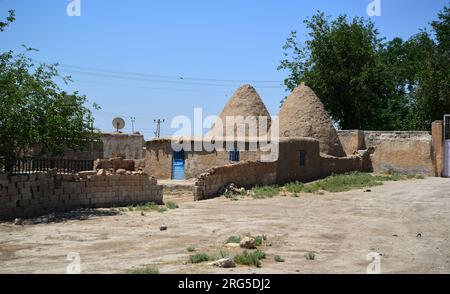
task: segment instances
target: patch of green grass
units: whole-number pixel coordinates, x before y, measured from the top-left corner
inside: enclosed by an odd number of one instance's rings
[[[256,267],[261,267],[261,262],[260,260],[265,258],[266,257],[265,253],[259,250],[254,251],[249,253],[246,249],[243,253],[239,254],[237,254],[234,258],[235,263],[243,265],[252,265]]]
[[[197,253],[199,254],[190,255],[189,258],[189,262],[194,264],[203,262],[208,261],[211,259],[210,256],[204,253]]]
[[[257,199],[268,198],[278,195],[280,191],[279,192],[279,187],[275,186],[257,186],[255,187],[254,187],[250,190],[252,197]]]
[[[169,202],[165,202],[167,203],[165,204],[168,209],[177,209],[179,207],[177,203],[172,201],[167,201]]]
[[[392,173],[385,175],[373,175],[369,173],[353,172],[344,174],[334,175],[312,183],[306,184],[298,182],[290,183],[285,185],[284,188],[287,192],[296,193],[304,192],[305,193],[320,193],[320,191],[337,192],[341,192],[368,187],[382,185],[382,181],[396,181],[416,178],[420,178],[422,176],[412,175],[401,175],[397,173]]]
[[[259,260],[267,258],[266,257],[266,253],[260,250],[256,250],[254,253]]]
[[[284,186],[284,187],[287,192],[294,193],[299,193],[304,191],[305,185],[303,183],[296,181],[298,182],[289,183]]]
[[[284,259],[280,256],[279,255],[275,255],[274,258],[275,261],[278,262],[285,262],[285,259]]]
[[[259,236],[249,236],[255,240],[255,245],[257,246],[261,246],[263,242],[266,238],[267,237],[263,236],[257,235]]]
[[[232,235],[234,236],[230,236],[227,240],[226,243],[239,243],[241,241],[241,237],[236,235]]]
[[[152,202],[149,202],[149,203],[138,205],[136,205],[128,206],[128,210],[131,211],[148,211],[153,210],[161,213],[166,211],[168,209],[164,206],[158,205]]]
[[[195,247],[192,245],[190,245],[185,249],[189,252],[194,252],[195,251]]]
[[[158,269],[150,267],[143,267],[145,268],[141,268],[133,269],[128,271],[129,274],[141,275],[154,274],[158,274],[160,273]]]
[[[315,252],[310,251],[304,254],[304,255],[307,260],[315,260],[316,255]]]
[[[220,250],[218,254],[210,255],[209,256],[209,260],[217,260],[229,257],[229,253],[227,251],[221,250]]]

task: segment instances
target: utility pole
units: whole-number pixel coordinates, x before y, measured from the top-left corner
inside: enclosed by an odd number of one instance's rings
[[[153,121],[157,124],[156,131],[154,133],[156,138],[159,138],[160,136],[161,127],[161,123],[164,123],[165,121],[165,119],[156,119]]]
[[[130,117],[132,125],[132,131],[133,135],[135,131],[134,128],[134,124],[136,120],[136,118],[134,117]]]

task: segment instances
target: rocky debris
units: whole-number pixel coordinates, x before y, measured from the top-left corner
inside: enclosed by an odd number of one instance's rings
[[[225,193],[230,193],[234,195],[240,195],[244,194],[246,190],[243,187],[239,188],[236,184],[232,183],[226,187],[226,189]]]
[[[134,174],[141,175],[145,175],[146,174],[143,170],[139,170],[135,172],[132,173]]]
[[[107,173],[105,169],[100,169],[97,171],[97,175],[100,176],[105,176]]]
[[[222,268],[232,268],[236,267],[234,260],[230,258],[223,258],[216,261],[209,263],[209,265],[210,265]]]
[[[24,225],[24,220],[20,218],[16,218],[14,221],[14,225],[20,226],[18,225]]]
[[[127,174],[127,170],[123,169],[117,169],[116,172],[116,174],[120,175],[124,175]]]
[[[246,193],[246,192],[245,188],[241,187],[241,188],[236,185],[237,184],[231,183],[226,186],[222,188],[219,192],[220,195],[230,196],[239,195],[245,195]]]
[[[239,248],[240,246],[240,244],[238,243],[229,243],[225,244],[225,247],[230,248]]]
[[[167,230],[167,226],[165,225],[161,225],[160,227],[160,231],[166,231]]]
[[[125,159],[121,157],[112,157],[114,158],[104,159],[97,159],[94,163],[94,169],[97,170],[102,169],[107,169],[105,170],[113,169],[115,172],[119,169],[124,169],[128,171],[134,171],[135,169],[135,160]]]
[[[256,249],[255,240],[254,238],[248,237],[244,237],[240,242],[240,246],[241,248],[250,249]]]
[[[91,176],[95,175],[98,173],[95,171],[82,171],[77,174],[81,177],[79,178],[86,179]]]

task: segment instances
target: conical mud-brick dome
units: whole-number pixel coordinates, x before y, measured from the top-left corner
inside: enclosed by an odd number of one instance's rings
[[[233,95],[227,103],[219,117],[222,121],[222,125],[216,122],[213,126],[208,135],[210,136],[223,137],[227,136],[226,129],[227,121],[227,117],[243,117],[244,121],[246,119],[255,118],[256,122],[256,136],[266,134],[271,124],[271,117],[259,95],[253,86],[247,84],[240,87]],[[260,117],[267,117],[267,122],[264,129],[260,129],[259,126]],[[249,131],[248,124],[245,128],[245,137],[248,138],[249,136],[253,137],[254,133]],[[234,125],[234,136],[238,136],[236,124]]]
[[[279,125],[280,137],[311,137],[320,141],[320,152],[330,155],[338,157],[346,156],[336,131],[328,114],[319,98],[311,88],[302,83],[301,86],[296,88],[288,97],[281,108],[279,114]]]

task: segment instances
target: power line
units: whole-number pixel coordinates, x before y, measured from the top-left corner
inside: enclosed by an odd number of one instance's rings
[[[135,85],[125,84],[106,82],[94,81],[90,81],[77,79],[73,79],[73,82],[78,83],[84,83],[95,84],[113,86],[124,87],[137,88],[141,88],[155,90],[167,91],[182,92],[204,93],[209,94],[220,94],[228,96],[229,92],[228,94],[226,91],[214,91],[206,90],[206,91],[190,89],[184,89],[168,88],[154,87],[142,85]],[[271,94],[279,94],[277,93],[268,93]]]
[[[64,68],[70,68],[78,70],[103,73],[123,75],[130,76],[144,77],[157,78],[177,80],[205,81],[212,82],[220,82],[243,83],[273,83],[282,84],[284,81],[266,80],[248,80],[226,79],[215,79],[211,78],[191,77],[185,77],[181,75],[176,76],[168,75],[163,75],[148,73],[142,73],[123,71],[102,69],[98,68],[81,66],[73,65],[58,63],[50,63],[53,64],[58,64],[59,67]],[[47,62],[35,60],[33,61],[50,64]]]
[[[128,80],[137,81],[143,81],[161,83],[173,84],[184,85],[199,85],[203,86],[226,87],[236,87],[236,84],[219,84],[200,82],[185,82],[165,80],[160,80],[148,78],[131,77],[122,75],[110,74],[96,73],[84,71],[74,70],[69,71],[63,70],[65,72],[73,73],[77,73],[83,75],[108,78]],[[259,88],[267,88],[280,89],[284,87],[278,86],[270,86],[260,85]]]
[[[114,86],[122,87],[141,88],[156,90],[168,91],[185,92],[205,93],[212,94],[224,94],[225,96],[226,92],[224,91],[206,91],[187,89],[162,88],[158,87],[154,87],[142,85],[133,85],[121,84],[104,82],[92,81],[81,80],[77,79],[73,79],[74,82],[81,83],[85,83],[96,84]]]

